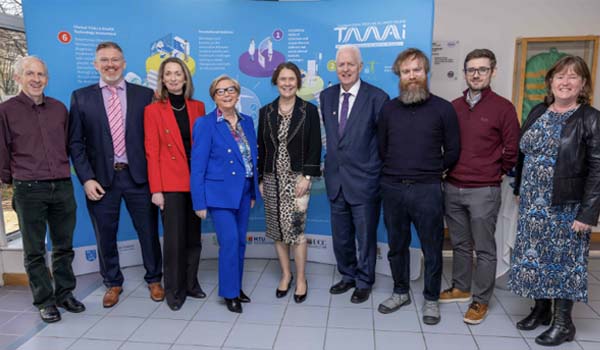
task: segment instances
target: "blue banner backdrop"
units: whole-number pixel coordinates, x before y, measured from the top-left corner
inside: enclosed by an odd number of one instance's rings
[[[277,90],[269,82],[275,66],[284,61],[294,61],[303,71],[303,85],[298,95],[318,105],[317,97],[321,90],[337,82],[335,67],[335,55],[338,45],[353,44],[361,48],[364,65],[361,78],[383,89],[393,97],[398,95],[398,79],[390,70],[396,55],[406,47],[417,47],[430,56],[433,26],[433,0],[382,0],[375,2],[359,0],[344,0],[281,2],[241,0],[153,0],[137,1],[23,0],[29,52],[44,59],[48,65],[50,78],[47,94],[61,100],[68,106],[71,92],[75,89],[98,82],[99,77],[93,66],[96,45],[103,41],[115,41],[123,48],[127,64],[125,80],[155,88],[159,63],[170,55],[182,58],[191,70],[196,90],[195,97],[206,103],[208,112],[215,107],[208,93],[209,83],[218,75],[227,74],[237,79],[242,87],[239,110],[254,117],[256,126],[258,110],[277,96]],[[312,248],[308,258],[320,261],[332,261],[330,245],[329,205],[322,180],[314,183],[306,228]],[[97,270],[95,239],[85,203],[85,196],[78,180],[74,177],[78,210],[74,245],[78,248],[75,269],[79,273]],[[121,261],[123,266],[140,263],[139,254],[124,254],[138,251],[137,238],[124,205],[119,228]],[[264,212],[261,204],[252,213],[249,238],[249,255],[253,256],[251,244],[270,245],[260,233],[264,231]],[[380,225],[379,242],[387,242],[384,227]],[[203,233],[214,232],[208,220],[203,226]],[[387,244],[382,244],[380,252],[380,260],[385,256]],[[255,255],[272,255],[273,248],[269,249]],[[418,247],[418,240],[413,236],[413,246]],[[319,259],[318,253],[327,255]]]

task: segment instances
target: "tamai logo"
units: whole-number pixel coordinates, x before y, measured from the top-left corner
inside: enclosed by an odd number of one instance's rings
[[[85,254],[86,260],[92,262],[90,261],[95,261],[97,257],[97,251],[94,249],[90,249],[92,250],[85,250]]]
[[[327,248],[327,244],[326,240],[321,239],[307,238],[307,243],[309,247],[314,248],[323,249]]]
[[[333,28],[337,33],[337,43],[336,48],[342,45],[352,44],[358,47],[384,47],[403,46],[406,39],[406,22],[402,21],[391,21],[387,22],[380,22],[351,25],[341,25]]]

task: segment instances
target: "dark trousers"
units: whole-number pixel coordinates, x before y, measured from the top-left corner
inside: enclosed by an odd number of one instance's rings
[[[342,190],[334,200],[330,201],[332,236],[333,248],[336,259],[338,270],[345,282],[355,282],[358,288],[365,289],[370,289],[375,280],[375,272],[377,245],[377,230],[380,213],[381,201],[377,195],[371,203],[349,204],[344,197]],[[358,252],[356,245],[358,241]]]
[[[219,296],[230,299],[238,297],[242,286],[244,259],[245,255],[247,230],[249,218],[251,198],[251,190],[253,186],[252,179],[247,179],[245,182],[242,198],[238,209],[207,207],[213,221],[219,246],[218,264],[219,266]]]
[[[99,256],[100,272],[103,278],[103,282],[107,287],[122,286],[124,279],[120,269],[117,242],[117,235],[121,204],[123,198],[137,233],[141,249],[143,262],[146,272],[144,278],[147,283],[160,282],[162,277],[161,267],[162,267],[161,249],[158,234],[158,216],[157,207],[151,203],[151,195],[147,184],[141,185],[135,184],[127,168],[116,172],[110,188],[105,188],[106,192],[100,201],[87,201],[87,206],[95,232]]]
[[[197,292],[200,288],[197,276],[202,246],[201,239],[201,220],[194,212],[190,192],[164,192],[164,209],[162,215],[164,232],[163,237],[164,278],[165,296],[169,305],[181,306],[185,301],[187,292]]]
[[[13,181],[14,187],[13,205],[18,217],[24,250],[24,262],[34,300],[33,304],[39,308],[55,304],[70,296],[76,285],[76,281],[72,268],[72,263],[74,256],[72,245],[73,233],[76,220],[76,205],[73,194],[72,181],[69,179],[53,181]],[[45,261],[46,247],[45,240],[47,226],[52,244],[52,274],[54,281],[54,288]]]
[[[411,222],[416,227],[424,256],[425,271],[424,276],[424,289],[423,294],[426,300],[438,300],[441,286],[442,269],[443,223],[443,197],[441,184],[421,184],[417,183],[407,184],[391,184],[381,182],[383,201],[384,219],[388,235],[389,252],[388,257],[394,282],[394,292],[402,294],[409,292],[410,274],[410,255],[409,248],[411,241]]]
[[[497,258],[495,236],[496,223],[501,202],[501,187],[458,188],[448,183],[445,186],[445,206],[446,220],[453,247],[453,270],[452,285],[463,291],[471,291],[472,284],[473,300],[485,304],[489,304],[495,285]],[[473,259],[473,249],[475,249],[477,262],[474,274]]]

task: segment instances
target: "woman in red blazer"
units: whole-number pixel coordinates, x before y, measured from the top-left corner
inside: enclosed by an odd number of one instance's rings
[[[190,190],[190,156],[192,139],[191,133],[195,120],[200,116],[205,115],[204,103],[192,99],[193,85],[189,69],[180,58],[170,57],[163,61],[159,68],[155,102],[145,108],[145,144],[150,190],[152,194],[152,203],[160,207],[164,231],[163,240],[164,281],[166,302],[172,310],[179,310],[187,297],[202,298],[206,297],[199,284],[197,277],[201,248],[201,231],[200,220],[193,211]]]

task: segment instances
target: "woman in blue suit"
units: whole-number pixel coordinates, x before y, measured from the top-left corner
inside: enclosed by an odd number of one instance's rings
[[[237,81],[225,75],[221,75],[212,81],[209,92],[218,107],[210,113],[196,121],[193,130],[193,141],[191,167],[191,190],[194,210],[201,219],[205,219],[208,211],[213,221],[219,245],[219,295],[224,298],[230,312],[242,313],[241,302],[250,302],[250,298],[241,290],[244,258],[246,243],[246,235],[250,210],[258,197],[257,144],[253,122],[251,117],[238,112],[235,107],[240,95],[240,86]]]

